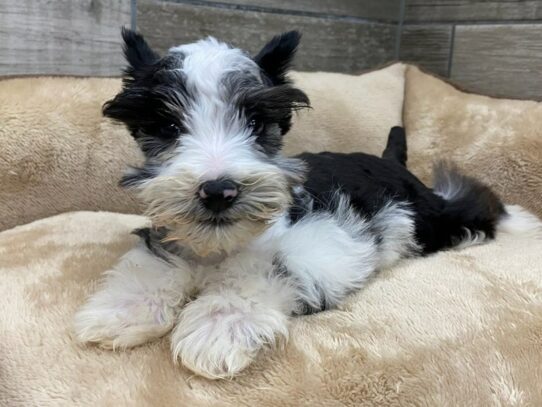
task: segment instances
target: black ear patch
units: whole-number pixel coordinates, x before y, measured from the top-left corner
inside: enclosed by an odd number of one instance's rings
[[[136,32],[126,28],[122,28],[122,37],[124,41],[124,45],[123,48],[126,59],[129,65],[126,71],[127,74],[133,76],[134,73],[157,62],[160,58],[160,56],[150,48],[142,35]]]
[[[266,74],[271,81],[273,85],[279,85],[289,83],[286,74],[290,67],[301,38],[301,34],[297,31],[290,31],[274,37],[271,41],[270,40],[254,58],[255,61]]]

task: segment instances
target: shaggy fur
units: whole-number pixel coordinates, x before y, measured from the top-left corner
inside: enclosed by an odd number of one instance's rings
[[[136,166],[142,164],[141,152],[125,127],[116,125],[101,115],[101,108],[104,102],[114,96],[121,87],[121,79],[57,77],[29,77],[0,80],[0,140],[5,154],[0,162],[0,230],[71,210],[105,210],[127,213],[141,213],[143,208],[127,190],[118,186],[119,175],[129,165]],[[360,76],[329,73],[292,73],[291,78],[311,97],[313,109],[300,112],[293,116],[294,125],[285,141],[285,152],[290,155],[304,151],[351,151],[361,149],[366,152],[379,153],[384,147],[385,140],[381,137],[393,126],[402,124],[401,114],[404,89],[404,65],[398,64]],[[371,95],[371,104],[363,103],[367,94]],[[337,106],[341,106],[341,116],[336,118]],[[354,134],[364,135],[357,139]]]
[[[103,114],[126,125],[146,157],[144,166],[133,168],[121,184],[136,189],[153,224],[150,230],[143,232],[145,242],[127,253],[108,275],[103,284],[75,316],[75,330],[78,341],[125,349],[159,337],[173,327],[171,342],[173,357],[196,373],[211,378],[231,377],[245,369],[265,346],[288,334],[289,316],[326,310],[340,305],[348,294],[361,288],[371,274],[404,258],[449,248],[477,244],[494,237],[498,223],[507,215],[501,202],[488,187],[452,168],[440,167],[436,173],[434,191],[424,185],[406,169],[406,136],[402,128],[392,128],[382,158],[365,154],[305,153],[290,159],[281,154],[283,136],[289,131],[293,112],[310,107],[307,95],[289,81],[287,74],[301,36],[295,30],[275,37],[254,57],[211,37],[192,44],[171,48],[163,58],[156,54],[139,34],[124,29],[125,53],[128,62],[122,91],[104,105]]]

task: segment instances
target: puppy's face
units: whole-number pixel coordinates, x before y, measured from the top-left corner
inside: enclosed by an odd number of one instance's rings
[[[145,165],[130,172],[122,180],[122,185],[136,188],[147,205],[147,212],[156,226],[165,226],[170,230],[169,238],[178,240],[202,255],[219,251],[231,251],[265,230],[290,205],[292,185],[301,181],[304,168],[299,161],[281,156],[282,137],[289,130],[292,111],[308,106],[308,98],[303,92],[291,86],[285,75],[301,36],[295,31],[274,38],[253,59],[242,51],[210,38],[195,43],[173,48],[162,58],[152,51],[140,35],[126,30],[123,35],[128,63],[122,92],[104,105],[104,115],[125,123],[146,157]]]

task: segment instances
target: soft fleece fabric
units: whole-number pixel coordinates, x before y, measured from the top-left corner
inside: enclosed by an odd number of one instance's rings
[[[142,216],[77,211],[0,232],[0,405],[209,406],[299,406],[542,405],[542,236],[514,237],[503,233],[493,243],[406,261],[378,273],[361,291],[351,296],[341,309],[295,319],[289,342],[278,349],[268,349],[244,374],[232,380],[215,382],[192,376],[190,372],[172,362],[167,338],[126,352],[113,352],[75,345],[70,334],[74,311],[95,288],[101,274],[136,242],[130,231],[148,222]],[[409,136],[409,168],[428,181],[431,162],[452,155],[462,169],[491,183],[509,202],[523,204],[542,214],[541,147],[542,134],[535,127],[542,122],[542,107],[536,102],[500,100],[465,93],[415,68],[396,65],[358,77],[332,74],[301,74],[315,109],[298,118],[286,149],[291,153],[306,149],[380,153],[390,126],[400,124],[405,90],[404,121]],[[123,164],[140,159],[123,129],[99,120],[99,105],[116,90],[119,81],[104,79],[41,79],[0,81],[0,99],[6,89],[28,91],[18,103],[52,103],[52,91],[73,99],[73,89],[80,89],[80,101],[60,104],[67,114],[42,105],[42,111],[0,104],[0,120],[9,119],[0,130],[3,149],[12,149],[0,157],[0,179],[5,188],[0,193],[1,220],[6,227],[69,209],[139,210],[133,200],[114,188]],[[95,124],[88,127],[76,117],[91,114]],[[63,174],[64,168],[79,170],[80,179]],[[124,144],[107,144],[113,134],[125,140]],[[33,150],[23,135],[37,136]],[[40,178],[36,171],[43,168],[48,177]],[[31,125],[32,120],[43,125],[37,130]]]
[[[123,126],[114,124],[101,115],[102,104],[117,93],[122,85],[120,79],[96,78],[39,77],[6,79],[0,81],[0,231],[54,214],[77,210],[103,210],[127,213],[138,213],[142,210],[132,195],[118,187],[118,181],[128,165],[136,165],[141,162],[142,157],[135,143]],[[390,127],[402,124],[401,114],[403,102],[405,64],[395,64],[384,69],[357,76],[331,73],[292,73],[296,82],[310,97],[314,109],[298,113],[293,129],[287,136],[285,151],[290,154],[306,150],[319,151],[325,150],[348,151],[361,147],[378,154],[383,147],[382,143]]]
[[[294,319],[288,344],[261,353],[255,363],[239,377],[225,381],[208,381],[173,363],[168,338],[130,350],[114,352],[76,345],[71,336],[71,321],[76,310],[96,287],[101,274],[136,242],[131,230],[147,223],[143,217],[108,213],[79,212],[53,217],[0,233],[0,369],[0,405],[13,407],[20,406],[232,406],[439,406],[542,405],[542,239],[501,236],[490,244],[402,262],[391,269],[381,271],[359,292],[351,296],[340,309]]]

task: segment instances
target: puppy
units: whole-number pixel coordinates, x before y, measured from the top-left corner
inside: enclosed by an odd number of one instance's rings
[[[301,36],[294,31],[274,37],[255,57],[211,37],[194,43],[172,48],[163,58],[153,51],[140,34],[124,29],[125,55],[128,63],[121,92],[103,106],[104,115],[126,125],[146,157],[143,167],[130,169],[120,184],[134,189],[145,204],[153,226],[135,231],[142,241],[123,256],[118,264],[106,274],[101,286],[75,316],[75,332],[79,341],[111,348],[126,348],[142,344],[171,332],[171,347],[174,358],[196,373],[209,378],[231,377],[248,366],[262,347],[288,335],[289,317],[335,308],[350,293],[361,288],[371,274],[409,256],[424,255],[449,248],[480,243],[494,237],[499,222],[508,216],[502,203],[488,187],[444,164],[437,168],[433,190],[424,185],[406,169],[406,140],[403,128],[393,127],[382,158],[364,154],[306,153],[289,159],[281,154],[282,139],[290,128],[293,112],[309,107],[309,98],[288,80],[287,73]]]

